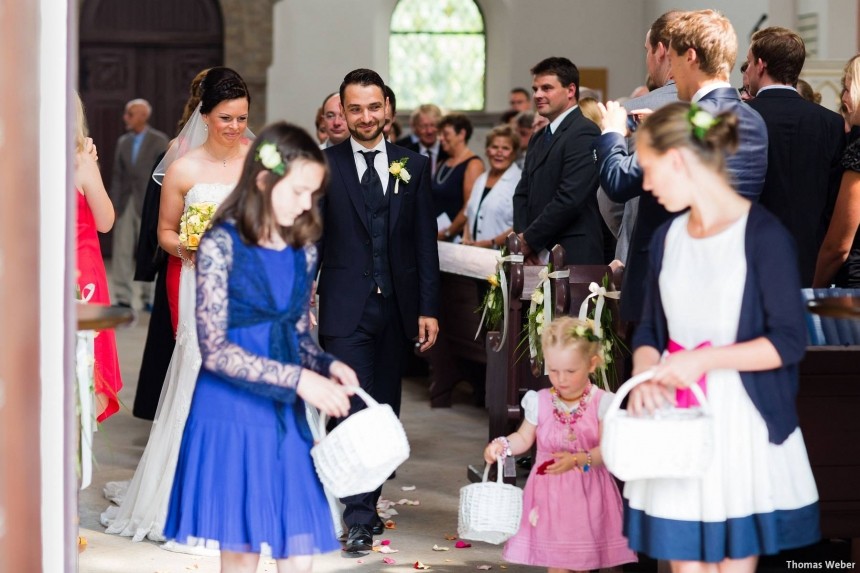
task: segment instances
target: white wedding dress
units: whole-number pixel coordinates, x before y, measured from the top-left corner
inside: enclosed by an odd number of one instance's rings
[[[118,505],[109,507],[101,516],[101,524],[107,527],[106,533],[130,537],[136,542],[147,538],[153,541],[165,541],[163,530],[183,433],[201,363],[196,326],[196,282],[194,268],[185,262],[181,271],[179,289],[179,315],[175,348],[172,356],[147,444],[131,482],[108,482],[104,488],[105,497]],[[213,202],[219,205],[234,188],[235,184],[197,183],[185,194],[185,208],[196,202]],[[178,552],[205,554],[217,553],[217,542],[198,540],[198,544],[185,546],[171,541],[161,547]]]

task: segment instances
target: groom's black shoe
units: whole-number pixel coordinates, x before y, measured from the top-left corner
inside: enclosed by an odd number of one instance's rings
[[[344,548],[344,552],[352,553],[368,551],[372,551],[372,539],[371,528],[365,525],[358,524],[350,527],[347,539]]]
[[[377,536],[382,535],[385,530],[385,526],[383,521],[377,514],[372,523],[371,527],[372,535]]]

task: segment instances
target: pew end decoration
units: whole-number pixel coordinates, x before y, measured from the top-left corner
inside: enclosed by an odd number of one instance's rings
[[[495,274],[487,276],[489,288],[476,312],[481,312],[482,316],[475,336],[476,340],[484,327],[489,331],[501,331],[501,336],[497,345],[492,347],[494,352],[499,352],[504,346],[507,336],[509,320],[509,305],[510,287],[507,277],[507,273],[511,263],[522,263],[524,259],[522,254],[510,254],[519,250],[519,241],[513,233],[508,237],[507,247],[503,248],[497,261]]]
[[[582,321],[590,321],[595,335],[600,341],[600,350],[601,364],[598,368],[595,383],[604,390],[611,391],[618,388],[619,384],[618,371],[616,367],[616,353],[620,354],[628,351],[626,346],[615,330],[612,312],[606,305],[606,299],[620,299],[620,291],[611,290],[610,276],[604,275],[600,285],[594,282],[590,283],[589,288],[590,293],[581,304],[578,317]]]
[[[562,247],[556,246],[552,253],[552,261],[543,268],[538,275],[539,281],[531,295],[529,308],[526,315],[526,320],[521,345],[526,344],[527,348],[522,351],[521,358],[527,349],[534,375],[546,374],[541,340],[544,328],[560,313],[565,313],[563,306],[566,300],[562,302],[562,308],[558,308],[559,305],[554,297],[555,279],[568,280],[570,273],[569,269],[556,270],[553,261],[559,264],[563,262],[563,250],[556,252]]]

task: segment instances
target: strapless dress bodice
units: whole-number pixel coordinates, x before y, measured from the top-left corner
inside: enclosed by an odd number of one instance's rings
[[[185,195],[185,205],[186,209],[191,203],[210,202],[220,204],[230,193],[235,188],[235,184],[213,183],[195,183],[188,191]]]

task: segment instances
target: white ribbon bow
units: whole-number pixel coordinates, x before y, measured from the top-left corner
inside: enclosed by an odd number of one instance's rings
[[[620,291],[608,291],[603,287],[592,281],[589,286],[589,291],[592,293],[588,295],[580,306],[579,319],[583,321],[587,320],[587,312],[589,299],[596,297],[593,332],[597,338],[601,340],[601,348],[602,346],[603,334],[601,324],[601,319],[605,298],[619,299],[621,294]],[[606,361],[600,368],[600,374],[603,384],[604,389],[608,389],[608,383],[606,369]]]
[[[506,338],[509,311],[508,304],[508,289],[506,277],[503,267],[505,262],[520,263],[524,262],[524,256],[520,254],[510,254],[503,257],[498,257],[496,267],[496,274],[498,274],[500,279],[500,288],[502,293],[503,303],[503,323],[501,340],[495,352],[499,352],[504,345]],[[485,307],[475,337],[477,339],[483,326],[487,311],[487,307]]]
[[[552,320],[553,305],[551,303],[551,279],[569,278],[571,272],[567,269],[550,272],[548,266],[542,269],[539,273],[539,281],[535,288],[535,291],[542,290],[543,294],[543,305],[544,327],[546,328]],[[530,339],[529,344],[530,356],[535,359],[537,352],[536,345]],[[530,305],[530,314],[534,313],[537,307],[537,302],[532,298]],[[546,372],[546,367],[544,363],[545,374]]]
[[[605,298],[620,299],[620,291],[608,291],[603,287],[592,281],[589,285],[590,293],[581,304],[579,312],[579,319],[585,321],[587,317],[588,301],[592,298],[597,297],[595,308],[593,329],[595,336],[602,339],[601,319]]]

